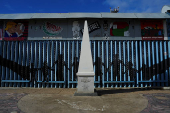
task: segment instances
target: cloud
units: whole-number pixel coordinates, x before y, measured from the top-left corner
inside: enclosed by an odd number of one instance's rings
[[[3,5],[9,10],[15,10],[8,4]]]
[[[160,13],[163,6],[166,5],[170,5],[170,4],[169,0],[139,0],[141,1],[137,0],[127,0],[129,1],[125,0],[106,0],[102,3],[105,5],[109,5],[112,8],[119,7],[117,6],[121,7],[119,9],[121,13],[140,13],[138,12],[143,13]]]

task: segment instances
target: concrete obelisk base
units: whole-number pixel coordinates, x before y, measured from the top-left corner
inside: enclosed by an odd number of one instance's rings
[[[98,96],[97,92],[94,91],[94,76],[86,76],[88,75],[82,76],[83,75],[79,76],[78,77],[78,85],[77,90],[74,95],[75,96]]]

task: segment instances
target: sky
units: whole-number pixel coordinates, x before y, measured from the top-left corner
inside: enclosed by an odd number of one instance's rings
[[[95,13],[106,12],[110,12],[110,7],[113,9],[119,6],[119,13],[161,13],[161,10],[164,5],[170,5],[170,0],[0,0],[0,14],[4,14],[23,13],[63,13],[82,12],[86,13],[84,12],[91,13],[89,12]]]

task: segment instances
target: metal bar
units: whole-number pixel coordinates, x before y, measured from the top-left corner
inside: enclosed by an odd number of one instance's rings
[[[75,55],[74,57],[75,53],[74,55],[75,51],[75,41],[73,41],[72,44],[72,64],[74,63],[74,59]],[[68,82],[71,83],[75,80],[74,79],[74,67],[72,65],[72,81]],[[73,87],[75,86],[72,84],[71,84],[73,89]]]
[[[125,46],[125,41],[123,41],[123,61],[124,65],[123,63],[124,67],[123,65],[124,69],[124,81],[126,81],[126,58],[125,49],[126,51]],[[126,83],[125,82],[124,87],[126,87]]]
[[[45,81],[38,81],[36,82],[43,83],[65,83],[65,81],[47,81],[49,82]]]
[[[18,61],[18,42],[16,42],[15,45],[15,63],[19,62]],[[17,78],[17,74],[18,73],[14,72],[14,80],[17,80],[18,76]],[[14,87],[17,87],[17,85],[18,84],[14,83]]]
[[[117,53],[117,41],[115,41],[115,67],[114,68],[116,69],[114,69],[116,73],[115,72],[116,80],[117,83],[117,75],[118,77],[117,68],[117,59],[118,61],[117,56],[118,56]],[[116,88],[118,85],[116,82],[115,86]]]
[[[42,52],[41,51],[42,47],[42,43],[41,42],[37,43],[39,44],[39,51],[38,49],[39,53],[39,57],[38,68],[41,69],[42,67],[41,68],[42,64],[41,61],[42,63]],[[42,75],[41,74],[42,70],[38,70],[38,81],[42,80]],[[41,86],[41,83],[38,83],[38,88],[42,87]]]
[[[20,83],[29,82],[31,81],[25,80],[3,80],[0,82],[17,82]]]
[[[156,76],[155,73],[155,59],[154,46],[154,42],[152,40],[152,59],[153,71],[153,81],[156,81],[155,76]],[[155,82],[153,82],[153,86],[156,86]]]
[[[62,44],[60,40],[60,56],[62,56]],[[62,88],[62,84],[59,84],[59,88]],[[58,60],[60,60],[59,58]],[[60,74],[59,76],[61,76]],[[62,71],[62,70],[61,69],[61,71]],[[62,73],[61,72],[61,74],[62,74]]]
[[[110,51],[111,55],[110,53],[111,57],[111,63],[113,62],[113,41],[109,42],[111,43],[111,48],[110,46],[111,49]],[[111,64],[111,81],[113,81],[113,65]],[[113,87],[113,84],[111,84],[111,87]]]
[[[149,75],[148,75],[150,79],[148,80],[151,80],[151,69],[150,71],[151,63],[151,59],[150,54],[151,56],[150,47],[150,41],[148,41],[148,64],[149,68],[148,66],[149,70]],[[149,83],[149,84],[151,88],[151,83]]]
[[[98,41],[98,60],[100,57],[100,41]],[[98,79],[99,83],[98,85],[99,89],[101,87],[100,82],[100,80]],[[99,70],[98,69],[99,74],[101,74],[99,71],[100,71],[100,67],[98,68]],[[99,78],[101,78],[99,77],[103,75],[99,75],[98,75],[98,78]],[[99,61],[98,62],[99,64]]]
[[[68,71],[67,69],[68,73],[67,75],[68,77],[68,87],[69,89],[69,84],[70,72],[70,41],[68,41],[68,49],[67,47],[68,51]]]
[[[132,55],[132,69],[134,69],[134,46],[133,48],[134,44],[133,46],[133,40],[131,43]],[[133,78],[134,76],[134,72],[132,72]],[[136,84],[133,84],[133,88],[134,86]]]
[[[166,49],[166,41],[164,41],[164,64],[165,62],[164,66],[166,66],[164,68],[166,69],[165,74],[165,80],[167,80],[167,83],[166,81],[165,86],[168,86],[168,76],[167,63],[167,53],[168,53]]]
[[[34,64],[34,53],[33,50],[34,52],[33,42],[31,42],[31,64],[33,64]],[[31,73],[31,81],[32,81],[30,85],[30,87],[34,87],[34,80],[33,79],[35,75],[32,75],[35,73]],[[30,65],[30,68],[32,69],[35,68],[31,66],[33,65]],[[33,72],[34,71],[32,71],[32,72]]]
[[[107,76],[107,81],[109,81],[109,71],[108,73],[109,69],[108,71],[109,66],[108,68],[109,62],[109,57],[108,53],[109,55],[108,50],[109,52],[108,47],[108,40],[106,43],[106,64],[107,68],[106,72]],[[107,84],[107,89],[109,86],[109,84]]]
[[[55,42],[56,44],[55,57],[55,62],[58,60],[58,41]],[[57,81],[57,70],[58,64],[56,62],[55,65],[55,81]],[[55,84],[55,88],[59,87],[58,86],[58,84]]]
[[[168,41],[168,58],[169,62],[168,63],[169,67],[168,68],[169,72],[168,79],[169,84],[167,85],[170,85],[170,41]]]
[[[34,56],[35,57],[34,64],[34,69],[37,68],[37,56],[38,58],[37,52],[38,54],[37,47],[37,41],[35,41],[34,44],[35,44],[34,51],[35,51]],[[37,78],[37,71],[35,69],[35,73],[34,77],[35,75],[34,88],[37,87],[37,82],[36,84]]]
[[[25,66],[26,64],[26,44],[24,40],[23,45],[23,55],[22,66]],[[25,87],[25,85],[26,84],[22,83],[22,87]],[[20,71],[22,71],[23,74],[25,70],[24,69]],[[24,80],[23,77],[22,80]],[[25,75],[24,74],[24,76],[25,76]]]
[[[138,66],[138,42],[136,40],[136,68],[137,72],[134,74],[136,74],[136,78],[137,82],[136,81],[136,86],[139,87],[139,82],[138,84],[139,78],[139,74],[138,69],[139,71]]]
[[[51,44],[51,60],[50,58],[51,62],[51,66],[50,64],[51,69],[53,69],[54,55],[54,41],[52,41]],[[51,70],[51,81],[55,80],[54,79],[53,74],[53,70]],[[54,84],[51,84],[51,88],[53,88]]]
[[[160,59],[161,65],[161,69],[162,71],[163,69],[163,52],[162,45],[162,41],[160,41]],[[161,79],[162,80],[164,80],[164,75],[161,70]],[[164,85],[164,83],[161,83],[162,88]]]
[[[47,74],[48,81],[50,81],[50,68],[49,70],[50,66],[50,41],[48,41],[47,44],[47,62],[48,70],[47,68],[48,72],[48,76]],[[45,86],[49,88],[49,84],[47,83],[48,84]]]
[[[43,62],[45,66],[45,58],[46,46],[46,42],[44,40],[43,45]],[[42,73],[42,80],[46,81],[45,80],[45,73]],[[42,87],[45,87],[45,84],[42,84]],[[43,70],[42,69],[42,71],[43,71]],[[44,69],[44,71],[45,71],[45,70]]]
[[[143,60],[142,55],[142,42],[140,40],[139,45],[140,43],[140,70],[141,68],[140,75],[141,79],[138,81],[143,81],[142,74],[143,76],[142,71],[142,58]],[[143,87],[143,83],[141,83],[141,87]]]
[[[64,79],[65,83],[63,87],[65,88],[66,86],[66,66],[64,64]],[[66,62],[66,42],[64,42],[64,62]]]
[[[104,65],[102,65],[102,74],[103,72],[102,79],[102,83],[103,89],[105,87],[104,78],[105,74],[104,69]],[[102,63],[104,63],[104,41],[102,41]]]
[[[136,81],[104,81],[107,83],[122,83],[120,84],[125,83],[134,83]]]
[[[128,60],[128,64],[130,61],[130,51],[129,44],[129,40],[127,43],[127,48]],[[128,76],[127,74],[128,78],[128,81],[130,81],[130,76],[129,73],[130,75],[129,70],[130,65],[128,68]],[[128,87],[130,87],[130,84],[128,84]]]
[[[121,67],[122,63],[121,58],[122,57],[121,54],[121,41],[119,41],[119,61],[121,61],[120,64],[120,81],[121,83],[122,76],[122,70],[121,72],[122,68],[121,70],[122,65]],[[119,88],[120,87],[122,87],[122,84],[120,84]]]
[[[94,56],[93,60],[94,68],[93,66],[95,75],[94,78],[94,83],[96,81],[96,77],[95,66],[96,58],[95,60],[96,56],[96,41],[94,41],[94,43],[93,47],[94,45],[93,50],[94,48],[93,56]],[[95,89],[97,85],[98,84],[94,84]]]
[[[156,81],[158,80],[154,81],[156,80],[150,80],[148,81],[138,81],[141,82],[149,83],[154,82],[160,82],[158,83],[163,82],[161,83],[166,82],[168,81],[166,80],[162,80]]]
[[[145,79],[146,81],[146,76],[148,76],[146,73],[147,60],[146,57],[146,42],[144,40],[144,68],[143,66],[145,73],[144,71]],[[147,83],[146,82],[145,87],[147,87]]]
[[[157,49],[156,54],[156,58],[157,70],[157,81],[161,80],[159,78],[159,56],[158,51],[159,53],[158,45],[158,41],[156,41],[156,51]],[[160,86],[160,83],[157,83],[157,86]]]
[[[29,60],[30,56],[29,58],[30,52],[30,44],[28,40],[27,45],[27,54],[26,52],[27,56],[26,54],[27,57],[26,62],[26,66],[29,66],[30,65]],[[29,83],[26,83],[26,87],[28,87]],[[29,73],[27,73],[27,76],[29,76]],[[28,69],[27,71],[29,72]],[[27,79],[26,78],[26,80],[27,80]]]

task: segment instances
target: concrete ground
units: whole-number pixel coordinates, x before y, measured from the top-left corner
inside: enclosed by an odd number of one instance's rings
[[[161,112],[162,113],[170,113],[170,90],[157,90],[149,89],[151,90],[141,89],[115,89],[111,88],[97,89],[96,90],[100,96],[74,96],[76,89],[63,89],[45,88],[41,89],[35,88],[0,88],[0,113],[153,113],[153,112],[157,113]]]

